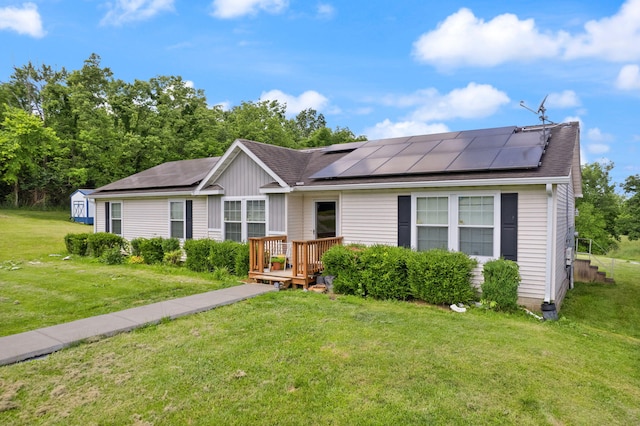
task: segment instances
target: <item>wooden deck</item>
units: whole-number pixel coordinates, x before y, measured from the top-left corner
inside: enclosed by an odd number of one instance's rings
[[[321,260],[322,256],[328,249],[337,244],[342,244],[343,237],[328,238],[313,240],[295,240],[287,243],[287,236],[270,236],[272,237],[250,238],[250,262],[249,279],[254,282],[281,282],[285,288],[289,285],[300,286],[306,289],[311,284],[315,283],[316,276],[322,273],[324,267]],[[270,257],[279,255],[286,256],[285,270],[273,270],[270,261]]]

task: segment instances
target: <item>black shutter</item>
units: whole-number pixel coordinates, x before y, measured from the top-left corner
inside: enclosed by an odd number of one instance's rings
[[[518,193],[503,193],[501,196],[501,257],[508,260],[517,261],[517,255],[518,241],[517,237],[518,217]]]
[[[186,207],[185,205],[186,213],[186,233],[185,238],[188,239],[192,239],[193,237],[193,213],[192,200],[186,200]]]
[[[110,204],[109,202],[105,202],[105,232],[109,233],[110,231]]]
[[[400,247],[404,247],[409,248],[411,245],[411,196],[398,196],[398,240],[397,245]]]

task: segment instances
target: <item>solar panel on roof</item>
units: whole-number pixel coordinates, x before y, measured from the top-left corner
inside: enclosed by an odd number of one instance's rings
[[[538,167],[542,154],[544,150],[542,146],[531,146],[527,147],[517,147],[503,148],[495,159],[491,169],[531,168]]]
[[[387,158],[367,158],[357,162],[357,163],[350,168],[340,174],[341,177],[361,176],[368,175],[372,174],[375,170],[388,160]]]
[[[495,170],[538,167],[546,142],[541,138],[543,131],[522,131],[513,126],[506,127],[401,138],[388,139],[368,142],[312,176],[312,178],[333,178],[367,176],[475,171],[480,170]]]
[[[491,166],[501,150],[498,148],[489,148],[491,149],[475,150],[468,150],[461,152],[459,156],[449,165],[446,171],[456,171],[479,170],[487,170],[491,168]]]

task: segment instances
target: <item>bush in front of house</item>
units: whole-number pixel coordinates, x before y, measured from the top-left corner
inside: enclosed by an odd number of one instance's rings
[[[100,262],[110,265],[122,264],[124,260],[123,254],[120,248],[114,247],[112,248],[108,248],[104,250],[102,254],[99,258]]]
[[[324,267],[324,274],[334,276],[333,283],[334,292],[342,294],[360,295],[363,296],[367,293],[362,283],[363,283],[361,271],[360,256],[364,248],[359,246],[339,245],[334,245],[323,254],[322,259]]]
[[[68,233],[64,238],[66,248],[68,253],[77,255],[82,256],[87,256],[88,252],[88,237],[92,234],[86,233]]]
[[[503,259],[497,259],[486,262],[483,267],[483,273],[484,281],[481,287],[482,291],[482,301],[497,310],[506,311],[514,311],[518,309],[518,289],[521,279],[518,264],[512,261]]]
[[[411,252],[405,248],[383,245],[375,245],[362,250],[359,260],[362,269],[360,276],[364,295],[378,299],[384,299],[407,300],[411,295],[411,290],[408,284],[407,277],[407,258]]]
[[[181,251],[179,247],[177,250],[175,250],[164,252],[163,259],[163,264],[171,266],[180,266],[182,262],[182,249]]]
[[[231,275],[236,275],[236,257],[243,244],[235,241],[227,240],[220,242],[214,242],[211,246],[209,262],[212,266],[214,271],[218,269],[225,268]]]
[[[472,272],[478,262],[462,252],[453,252],[437,249],[421,252],[414,252],[407,258],[408,276],[408,281],[414,297],[433,304],[450,304],[470,301],[476,299],[476,292],[471,282]]]
[[[205,239],[191,240],[193,239],[185,241],[184,246],[184,250],[186,254],[186,267],[191,270],[197,272],[213,272],[213,267],[210,262],[211,247],[216,241],[209,239]]]
[[[236,276],[247,276],[249,271],[250,265],[250,253],[249,244],[241,244],[237,249],[235,259],[234,271]]]
[[[91,256],[99,258],[108,249],[112,249],[125,250],[127,246],[127,241],[120,236],[112,233],[99,232],[99,233],[90,234],[87,238],[87,251]]]

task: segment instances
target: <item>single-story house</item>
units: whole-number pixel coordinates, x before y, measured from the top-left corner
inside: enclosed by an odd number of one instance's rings
[[[70,197],[71,207],[71,217],[73,221],[89,225],[94,225],[95,208],[95,204],[94,200],[87,197],[95,190],[91,189],[78,189],[72,193]]]
[[[113,232],[130,240],[137,237],[167,237],[246,241],[250,238],[285,236],[288,241],[341,237],[344,243],[385,244],[410,247],[421,250],[439,247],[465,252],[481,261],[502,257],[518,262],[522,279],[519,289],[519,303],[538,308],[543,301],[560,304],[572,282],[572,265],[574,241],[575,198],[581,196],[580,147],[579,123],[572,122],[555,125],[520,127],[514,126],[348,143],[320,148],[297,150],[240,139],[235,141],[221,157],[169,162],[99,188],[91,196],[96,202],[95,231]],[[482,279],[479,267],[476,280]]]

